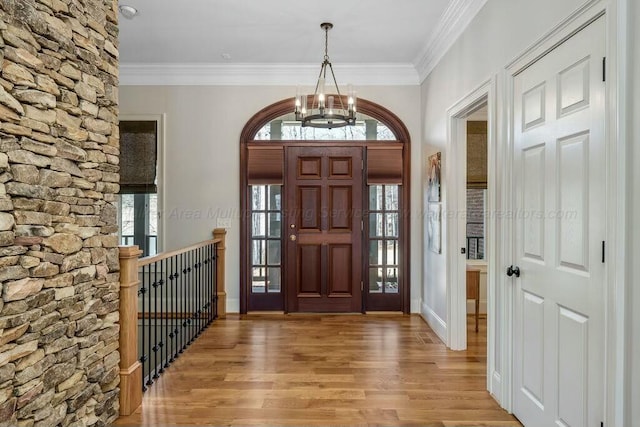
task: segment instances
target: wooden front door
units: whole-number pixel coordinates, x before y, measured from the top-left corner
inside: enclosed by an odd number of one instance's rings
[[[362,312],[362,306],[362,160],[362,147],[307,147],[293,146],[286,149],[286,184],[285,239],[287,264],[285,273],[287,312]]]

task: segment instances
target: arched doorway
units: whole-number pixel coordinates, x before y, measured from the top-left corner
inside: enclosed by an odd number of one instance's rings
[[[382,106],[359,98],[357,126],[328,130],[302,127],[293,121],[292,112],[293,98],[276,102],[256,113],[246,124],[241,135],[241,172],[240,311],[331,312],[400,311],[408,314],[410,309],[409,258],[409,219],[410,138],[407,128],[397,116]]]

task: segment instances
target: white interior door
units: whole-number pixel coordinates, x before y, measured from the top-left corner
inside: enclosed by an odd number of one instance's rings
[[[514,82],[514,147],[515,257],[520,276],[513,275],[514,295],[514,413],[527,427],[544,426],[599,427],[603,417],[604,381],[604,270],[602,247],[605,236],[606,190],[605,111],[605,88],[602,67],[605,51],[605,19],[601,17],[577,33],[516,76]]]

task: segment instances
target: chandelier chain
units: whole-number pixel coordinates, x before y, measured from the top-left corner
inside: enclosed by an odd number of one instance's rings
[[[327,61],[329,60],[328,51],[328,36],[329,26],[325,27],[325,51],[324,60]]]

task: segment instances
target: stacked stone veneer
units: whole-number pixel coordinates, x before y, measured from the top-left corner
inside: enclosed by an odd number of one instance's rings
[[[0,358],[0,426],[66,426],[107,425],[117,417],[119,392],[118,313],[119,300],[116,204],[119,164],[117,76],[118,68],[116,1],[112,0],[0,0]]]

